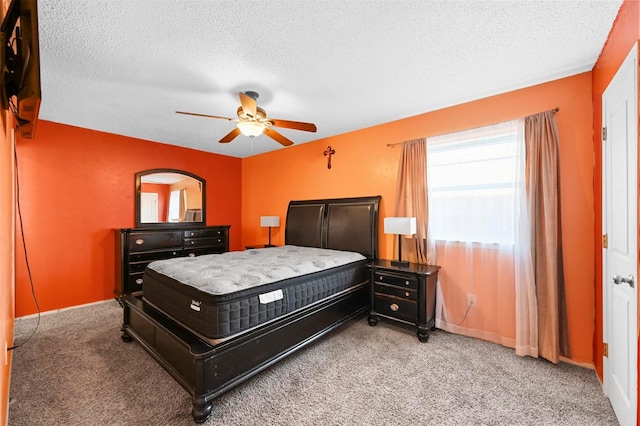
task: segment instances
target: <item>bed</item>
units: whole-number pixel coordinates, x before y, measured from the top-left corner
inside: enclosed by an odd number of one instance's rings
[[[200,424],[211,415],[215,398],[258,373],[351,320],[368,312],[370,303],[370,287],[366,264],[377,257],[379,196],[350,198],[291,201],[288,206],[285,230],[285,246],[279,247],[203,256],[198,259],[186,258],[155,262],[146,267],[143,294],[123,298],[124,318],[122,329],[124,341],[135,340],[191,394],[193,419]],[[289,255],[303,260],[302,265],[284,260]],[[250,259],[260,259],[256,266],[247,266]],[[295,269],[303,275],[292,275],[287,269]],[[249,273],[241,268],[252,268]]]

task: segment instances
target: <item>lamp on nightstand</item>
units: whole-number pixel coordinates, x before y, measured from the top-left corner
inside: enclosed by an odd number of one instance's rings
[[[398,234],[398,252],[399,250],[398,260],[392,260],[391,262],[392,266],[406,267],[409,266],[409,261],[402,261],[402,244],[401,235],[412,235],[416,233],[416,217],[388,217],[384,219],[384,234]]]
[[[269,229],[269,240],[268,245],[265,246],[267,247],[273,247],[271,243],[271,228],[274,227],[279,227],[279,216],[261,216],[260,219],[260,226],[263,227],[268,227]]]

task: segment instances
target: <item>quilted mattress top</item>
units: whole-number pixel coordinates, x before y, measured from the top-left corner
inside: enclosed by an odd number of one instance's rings
[[[215,295],[227,294],[298,276],[309,274],[365,259],[360,253],[308,247],[285,245],[285,246],[189,257],[184,257],[155,261],[149,264],[148,268],[204,292]]]

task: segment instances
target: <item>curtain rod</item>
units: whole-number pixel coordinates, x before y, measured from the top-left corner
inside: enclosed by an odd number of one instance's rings
[[[400,142],[396,143],[389,143],[385,146],[389,147],[393,147],[394,146],[403,144],[405,142]],[[556,113],[560,111],[560,109],[561,108],[557,107],[550,110],[547,110]],[[492,124],[488,124],[487,126],[491,125]],[[466,129],[464,130],[468,130],[470,129]],[[545,112],[547,111],[542,111]],[[480,126],[483,127],[485,126]],[[451,133],[453,133],[452,131]]]

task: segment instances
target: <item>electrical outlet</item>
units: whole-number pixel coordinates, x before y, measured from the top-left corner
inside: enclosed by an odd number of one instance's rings
[[[476,295],[474,294],[467,294],[468,307],[469,306],[475,306],[476,304]]]

